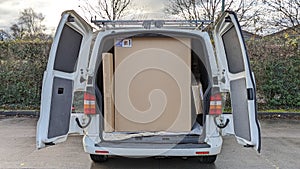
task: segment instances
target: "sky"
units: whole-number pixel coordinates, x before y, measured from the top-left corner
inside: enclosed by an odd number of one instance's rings
[[[45,19],[43,23],[46,25],[48,33],[53,33],[60,19],[61,15],[63,11],[72,9],[81,15],[84,15],[82,9],[78,7],[82,0],[0,0],[0,30],[9,31],[9,27],[14,24],[19,16],[20,12],[24,9],[29,8],[33,8],[34,11],[41,13],[45,15]],[[137,7],[141,7],[144,9],[143,12],[154,13],[158,13],[163,9],[164,3],[169,0],[132,0],[136,5]]]
[[[47,27],[46,33],[53,35],[58,24],[63,11],[73,9],[84,18],[88,18],[87,20],[89,23],[90,17],[88,14],[83,12],[83,10],[78,5],[82,5],[84,0],[0,0],[0,29],[10,33],[9,27],[17,22],[18,17],[20,16],[20,12],[27,8],[33,8],[34,12],[42,13],[45,17],[43,24]],[[165,15],[163,11],[165,4],[170,0],[131,0],[134,5],[129,8],[129,12],[126,19],[166,19],[170,17]],[[279,29],[275,29],[268,28],[262,33],[271,33]],[[247,30],[252,31],[254,30],[254,27],[248,27]],[[175,16],[172,16],[172,19],[179,19]],[[256,6],[256,8],[260,8],[262,6]],[[98,1],[96,0],[88,0],[91,1]],[[271,18],[270,16],[266,18]],[[129,14],[133,14],[132,16]]]

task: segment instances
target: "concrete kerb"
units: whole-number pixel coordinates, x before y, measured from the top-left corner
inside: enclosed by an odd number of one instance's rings
[[[0,115],[5,116],[39,116],[39,111],[22,110],[3,110],[5,111],[0,111]]]
[[[258,118],[291,118],[295,117],[298,118],[300,117],[300,113],[298,112],[299,113],[295,112],[259,112],[258,114]]]

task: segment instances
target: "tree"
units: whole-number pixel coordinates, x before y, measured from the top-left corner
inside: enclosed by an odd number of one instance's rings
[[[0,41],[3,41],[11,39],[11,37],[8,33],[3,30],[0,30]]]
[[[169,3],[168,3],[166,8],[166,12],[173,15],[178,15],[182,17],[187,20],[199,20],[203,19],[210,20],[214,20],[215,18],[216,9],[215,9],[221,1],[221,0],[216,1],[218,2],[212,1],[214,2],[210,3],[207,1],[205,2],[201,0],[169,0]]]
[[[43,39],[48,36],[44,33],[44,32],[46,28],[42,23],[45,17],[44,16],[42,13],[37,13],[31,8],[27,8],[29,9],[24,9],[20,14],[19,19],[18,17],[17,22],[10,27],[13,36],[17,39],[28,39],[43,38]]]
[[[83,11],[88,13],[91,16],[99,17],[102,19],[115,20],[119,19],[125,14],[126,10],[129,6],[131,4],[131,0],[100,0],[92,1],[92,2],[88,0],[82,0],[82,2],[80,6]]]
[[[169,1],[165,10],[168,14],[174,15],[178,15],[182,17],[187,20],[206,20],[215,21],[221,12],[222,4],[222,0],[169,0]],[[250,23],[255,24],[256,20],[259,19],[260,14],[258,9],[254,10],[253,6],[255,6],[257,2],[254,0],[250,0],[246,2],[243,0],[226,0],[225,3],[225,10],[231,10],[235,11],[238,15],[241,26],[249,26]]]
[[[300,24],[300,1],[298,0],[262,0],[262,1],[265,5],[266,11],[270,17],[266,18],[265,22],[269,25],[273,26],[274,30],[278,30],[286,28],[291,28],[300,33],[300,30],[296,26]]]

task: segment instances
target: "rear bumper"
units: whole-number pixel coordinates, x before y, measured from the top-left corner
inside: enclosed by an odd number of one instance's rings
[[[207,146],[203,146],[195,144],[191,145],[164,145],[160,144],[148,146],[149,145],[143,145],[133,144],[129,145],[119,144],[114,145],[102,144],[95,144],[95,142],[87,136],[84,136],[83,141],[84,151],[90,154],[107,155],[112,155],[130,157],[138,157],[161,156],[197,156],[212,155],[216,155],[220,153],[222,144],[222,138],[220,137],[209,139],[210,140]]]

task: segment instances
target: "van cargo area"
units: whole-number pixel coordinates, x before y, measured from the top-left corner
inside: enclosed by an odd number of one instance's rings
[[[106,36],[100,45],[97,63],[97,73],[94,80],[95,91],[98,114],[102,114],[101,118],[100,135],[101,143],[99,143],[102,147],[106,144],[118,146],[119,143],[130,146],[130,143],[142,143],[145,148],[148,143],[151,148],[158,146],[157,144],[171,145],[184,146],[180,144],[196,144],[187,146],[207,147],[208,145],[204,143],[205,135],[205,115],[208,115],[210,93],[212,85],[211,71],[207,51],[204,40],[198,37],[196,38],[192,37],[188,34],[169,32],[164,31],[156,33],[145,33],[117,34]],[[166,101],[162,110],[160,103]]]

